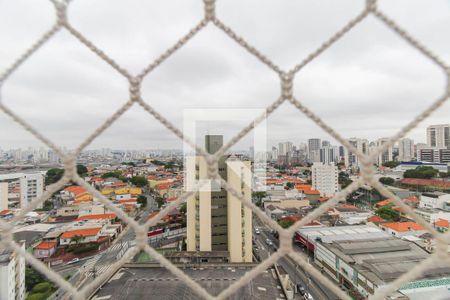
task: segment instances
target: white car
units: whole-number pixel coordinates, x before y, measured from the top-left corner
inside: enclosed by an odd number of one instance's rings
[[[65,264],[71,264],[76,263],[80,261],[79,258],[75,258],[70,261]]]
[[[260,230],[259,229],[255,229],[255,234],[259,235],[260,234]]]
[[[314,299],[310,293],[306,293],[304,296],[304,299],[307,300],[314,300]]]

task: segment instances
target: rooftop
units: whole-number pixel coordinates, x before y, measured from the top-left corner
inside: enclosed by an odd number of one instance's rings
[[[118,299],[143,299],[148,298],[148,291],[157,291],[151,295],[152,300],[181,299],[197,299],[201,298],[183,282],[165,268],[152,268],[128,268],[119,270],[111,279],[97,294],[97,298],[104,297],[111,300]],[[220,266],[199,268],[192,268],[182,269],[185,273],[209,292],[213,295],[217,295],[223,290],[235,282],[251,269],[251,267],[231,267],[224,265]],[[237,292],[227,299],[271,299],[284,298],[282,291],[278,287],[279,284],[275,278],[272,270],[266,270],[237,291]]]

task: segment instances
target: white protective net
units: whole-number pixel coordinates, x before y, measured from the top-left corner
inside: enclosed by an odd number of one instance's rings
[[[408,133],[419,123],[440,107],[450,96],[450,70],[449,66],[377,8],[376,0],[368,0],[363,10],[298,64],[288,71],[283,70],[246,41],[215,16],[215,0],[204,0],[204,18],[174,45],[168,49],[137,75],[132,75],[74,28],[65,16],[70,2],[51,0],[55,7],[56,23],[27,50],[5,71],[0,76],[0,86],[38,49],[60,30],[66,30],[129,81],[129,100],[88,137],[73,153],[64,154],[60,148],[35,129],[2,102],[0,102],[0,110],[57,153],[63,159],[65,172],[62,179],[49,187],[46,192],[8,222],[0,221],[0,246],[10,248],[26,258],[27,262],[55,283],[74,299],[85,299],[107,278],[140,251],[144,251],[154,258],[186,284],[201,297],[207,299],[225,299],[269,267],[281,257],[288,255],[296,261],[307,272],[342,299],[352,299],[292,249],[292,238],[296,230],[318,217],[361,186],[365,184],[372,186],[384,196],[394,199],[394,203],[430,232],[434,236],[437,245],[435,253],[384,288],[378,290],[369,299],[383,299],[408,282],[418,277],[422,272],[437,264],[449,264],[450,260],[447,252],[448,240],[450,233],[444,234],[438,232],[399,198],[387,189],[374,178],[373,162],[378,155]],[[186,192],[144,225],[140,225],[120,209],[116,207],[98,191],[84,181],[76,172],[76,158],[80,152],[104,131],[135,103],[139,105],[168,129],[206,158],[210,167],[208,172],[211,179],[217,179],[221,181],[225,189],[232,193],[248,207],[264,222],[279,232],[280,244],[279,250],[216,296],[212,296],[202,287],[147,244],[147,229],[196,192]],[[442,96],[399,131],[373,153],[366,155],[357,150],[345,139],[293,96],[293,80],[295,75],[369,15],[373,16],[444,71],[447,81]],[[247,126],[216,153],[212,156],[186,138],[181,131],[142,99],[140,85],[144,78],[175,52],[185,45],[194,36],[207,26],[215,26],[280,76],[281,96],[272,104],[266,108],[266,112]],[[252,203],[246,200],[218,175],[216,161],[228,150],[285,101],[290,103],[348,149],[356,154],[362,163],[361,177],[311,213],[288,229],[283,229]],[[107,271],[79,290],[36,258],[23,250],[12,238],[13,224],[20,220],[62,187],[70,181],[83,187],[118,215],[136,234],[136,245],[124,256],[113,264]],[[198,184],[194,190],[200,189]]]

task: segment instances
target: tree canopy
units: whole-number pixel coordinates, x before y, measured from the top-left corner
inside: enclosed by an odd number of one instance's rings
[[[401,162],[395,161],[388,161],[386,162],[385,162],[382,164],[384,167],[393,168],[397,167],[400,163]]]
[[[419,166],[414,169],[408,170],[403,173],[404,178],[413,178],[426,179],[430,179],[437,176],[438,172],[439,171],[430,166]]]
[[[58,168],[52,168],[47,171],[45,178],[45,184],[48,185],[55,183],[61,179],[64,173],[64,169]]]
[[[288,228],[294,224],[294,221],[290,219],[284,219],[280,221],[279,224],[281,227],[286,229],[287,228]]]
[[[380,179],[379,177],[379,182],[385,185],[393,185],[395,181],[393,178],[389,177],[381,177]]]
[[[148,185],[148,181],[145,177],[141,176],[133,176],[130,180],[131,183],[138,187],[143,187]]]
[[[390,206],[383,206],[375,211],[375,214],[384,219],[388,221],[391,221],[396,222],[400,220],[400,212],[396,210],[395,210]]]
[[[338,175],[338,182],[341,186],[341,188],[345,188],[353,182],[349,177],[350,176],[346,173],[341,171]]]
[[[137,198],[137,202],[141,204],[143,206],[141,207],[146,207],[147,205],[147,197],[143,195],[139,195]]]

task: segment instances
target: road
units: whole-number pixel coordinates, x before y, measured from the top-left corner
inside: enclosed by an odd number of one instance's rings
[[[308,293],[310,293],[315,300],[329,299],[333,300],[338,299],[331,291],[324,287],[314,278],[309,276],[309,274],[303,271],[301,267],[292,259],[289,257],[285,256],[278,261],[278,263],[289,275],[294,284],[300,283],[305,288]],[[276,245],[277,239],[270,231],[271,231],[269,227],[255,220],[255,224],[260,226],[254,226],[260,229],[260,235],[255,234],[256,240],[256,244],[259,249],[259,253],[261,260],[265,259],[272,253],[276,251],[276,246],[268,246],[265,239],[271,239]],[[308,260],[307,255],[299,248],[294,246],[294,249],[298,251],[299,254],[303,255],[306,260]]]

